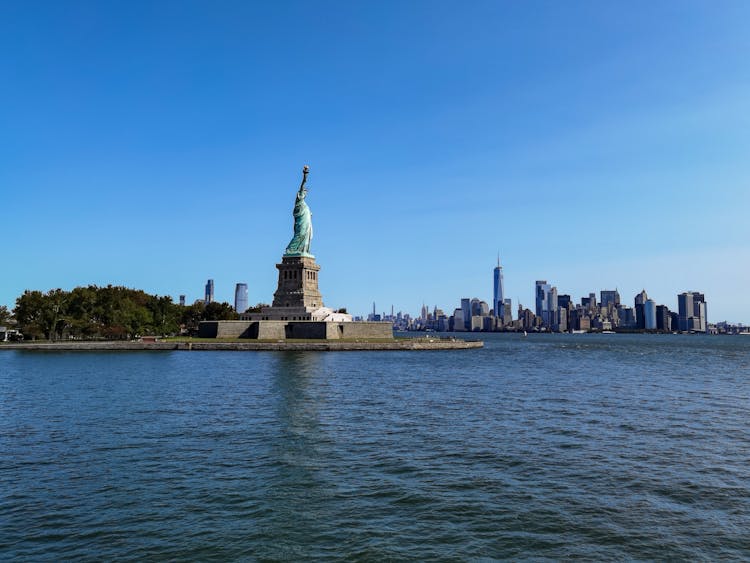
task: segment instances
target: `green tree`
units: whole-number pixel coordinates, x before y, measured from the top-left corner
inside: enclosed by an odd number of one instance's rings
[[[97,311],[102,327],[102,333],[105,338],[112,339],[125,339],[134,337],[148,332],[153,323],[153,316],[146,306],[148,295],[143,291],[108,285],[107,287],[99,288],[97,292]]]
[[[5,326],[11,318],[11,313],[6,306],[0,306],[0,326]]]
[[[218,302],[211,302],[205,306],[202,320],[234,320],[238,319],[238,315],[228,303],[224,302],[220,303]]]
[[[163,335],[175,334],[179,331],[180,307],[172,302],[171,298],[167,296],[149,296],[148,307],[152,314],[153,320],[153,333]]]
[[[102,327],[98,314],[97,309],[98,288],[94,286],[77,287],[71,291],[68,307],[69,325],[69,330],[71,335],[77,338],[92,338],[100,336]]]
[[[68,293],[59,288],[44,294],[38,291],[26,291],[16,301],[16,306],[14,310],[14,315],[23,334],[33,339],[42,338],[53,340],[60,338],[69,324],[67,315]]]
[[[47,305],[45,297],[40,291],[32,291],[26,290],[23,295],[17,298],[14,313],[19,328],[26,338],[36,339],[45,337],[45,329],[43,317]]]
[[[55,340],[61,338],[69,325],[68,309],[69,299],[69,293],[61,289],[56,289],[48,292],[45,297],[46,301],[46,307],[44,310],[43,318],[45,321],[45,329],[46,335],[49,340]]]
[[[145,334],[173,334],[178,331],[180,322],[185,315],[182,307],[176,306],[168,296],[151,295],[141,290],[109,285],[105,287],[90,286],[78,287],[69,292],[58,289],[44,293],[37,291],[27,291],[17,299],[14,311],[19,327],[27,337],[55,339],[68,337],[87,338],[125,339]],[[226,318],[225,304],[212,314]],[[203,319],[203,310],[201,306],[200,315],[195,324]]]
[[[139,305],[136,300],[126,300],[122,302],[121,317],[122,323],[126,330],[126,336],[131,339],[152,332],[153,322],[153,316],[147,308]]]
[[[191,333],[196,331],[201,320],[203,320],[204,308],[202,304],[198,303],[183,307],[181,313],[180,320],[187,331]]]

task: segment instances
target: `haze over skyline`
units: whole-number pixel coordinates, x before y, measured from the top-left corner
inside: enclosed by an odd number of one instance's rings
[[[740,2],[682,2],[580,3],[420,2],[350,3],[144,2],[4,2],[0,8],[0,72],[0,188],[4,234],[0,303],[11,307],[23,290],[113,284],[197,300],[207,279],[215,279],[215,299],[232,303],[235,282],[248,282],[250,303],[271,302],[281,255],[292,234],[292,207],[304,164],[310,165],[309,198],[315,232],[311,250],[321,267],[320,286],[326,305],[365,315],[376,301],[379,310],[417,313],[422,302],[451,311],[463,296],[492,301],[492,274],[498,250],[504,268],[506,297],[533,309],[535,280],[544,278],[577,301],[590,292],[618,288],[625,304],[644,287],[651,298],[676,310],[678,293],[692,289],[706,294],[709,321],[750,322],[750,240],[747,219],[750,203],[750,3]]]

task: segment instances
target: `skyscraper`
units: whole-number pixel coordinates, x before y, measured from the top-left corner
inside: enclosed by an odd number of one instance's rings
[[[504,292],[504,285],[503,270],[500,264],[499,253],[498,255],[497,265],[494,270],[493,281],[493,301],[492,306],[495,316],[501,318],[505,323]]]
[[[604,290],[600,291],[600,306],[605,309],[609,304],[613,304],[616,307],[620,305],[620,296],[618,290]]]
[[[466,326],[464,320],[464,312],[462,308],[455,308],[452,318],[453,320],[453,331],[466,331]]]
[[[657,327],[656,302],[652,299],[646,299],[643,305],[644,328],[648,330],[655,330]]]
[[[697,292],[693,292],[693,314],[697,321],[695,331],[706,332],[708,328],[707,323],[707,312],[705,298],[704,294]]]
[[[235,293],[234,308],[237,313],[244,313],[248,308],[248,285],[245,283],[237,283],[235,289]]]
[[[636,294],[634,301],[634,305],[636,321],[636,327],[639,329],[645,329],[644,303],[649,299],[646,292],[644,288],[640,293]]]
[[[558,292],[556,287],[552,287],[549,291],[547,299],[547,316],[546,321],[543,315],[543,321],[547,327],[552,330],[558,330],[558,324],[559,320],[558,311]]]
[[[669,310],[667,306],[661,305],[657,305],[656,310],[656,329],[664,331],[668,331],[672,330],[671,321],[671,315]]]
[[[707,329],[707,314],[705,298],[704,294],[697,292],[684,292],[678,296],[678,328],[682,331],[688,331],[705,332]]]
[[[508,298],[504,300],[504,311],[503,322],[507,324],[512,322],[512,300]]]
[[[208,279],[205,288],[205,299],[204,301],[206,305],[214,301],[214,279]]]
[[[462,298],[461,303],[462,317],[465,330],[470,330],[471,322],[471,300],[468,298]]]
[[[693,305],[693,292],[685,292],[678,295],[678,329],[681,331],[685,331],[690,330],[689,320],[693,315],[694,306]]]
[[[535,313],[537,317],[541,318],[544,326],[549,327],[549,295],[551,287],[546,280],[538,280],[535,282],[536,306]]]
[[[186,302],[186,297],[183,293],[183,295],[179,295],[179,305],[181,306],[185,306]]]

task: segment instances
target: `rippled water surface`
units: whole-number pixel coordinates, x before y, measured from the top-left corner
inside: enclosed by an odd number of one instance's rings
[[[456,560],[481,558],[544,559],[747,559],[750,553],[750,337],[584,335],[486,335],[483,350],[443,352],[244,353],[235,352],[53,353],[0,351],[0,559],[59,560],[259,559],[286,560],[313,558]]]

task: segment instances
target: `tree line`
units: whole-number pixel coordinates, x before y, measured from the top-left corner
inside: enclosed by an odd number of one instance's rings
[[[151,295],[141,290],[109,285],[105,287],[91,285],[67,291],[57,288],[46,292],[26,290],[16,301],[13,316],[25,339],[130,339],[145,335],[174,335],[183,332],[192,333],[196,331],[199,323],[204,320],[233,320],[239,317],[228,303],[213,302],[205,305],[201,303],[185,306],[176,305],[169,296]]]

